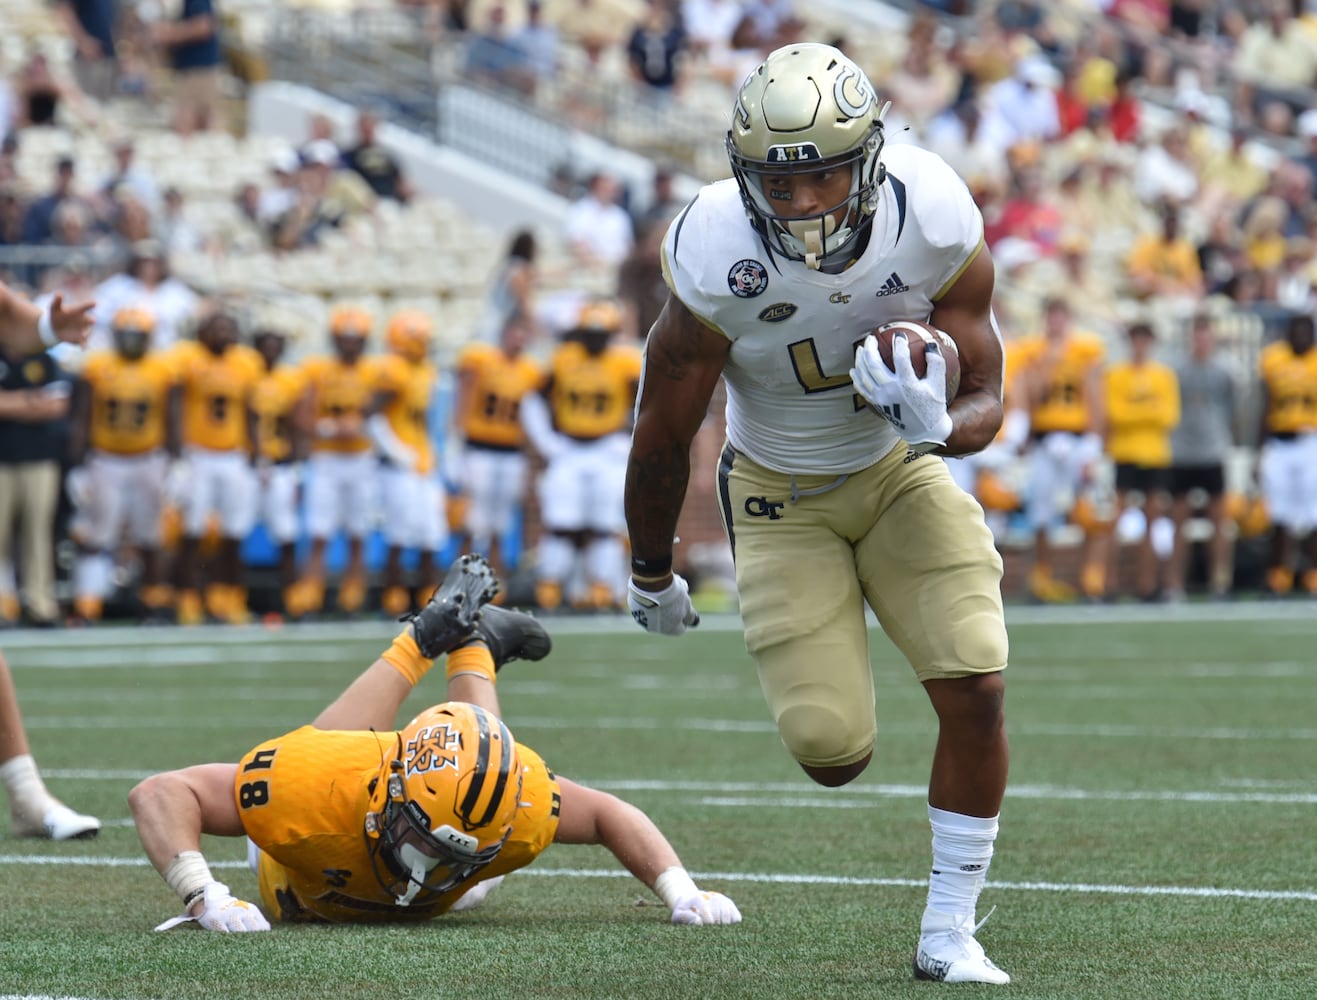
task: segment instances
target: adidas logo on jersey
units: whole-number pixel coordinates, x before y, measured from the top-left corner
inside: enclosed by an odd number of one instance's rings
[[[876,296],[883,297],[905,292],[910,290],[910,286],[903,282],[899,275],[896,272],[892,272],[882,287],[876,291]]]

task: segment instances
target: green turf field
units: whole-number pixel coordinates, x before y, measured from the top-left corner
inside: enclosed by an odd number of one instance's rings
[[[923,693],[890,645],[874,632],[880,739],[871,770],[852,786],[834,791],[810,785],[778,743],[734,623],[716,621],[680,640],[647,637],[626,622],[555,621],[556,651],[543,665],[513,664],[500,675],[505,715],[514,733],[564,775],[626,796],[656,818],[702,885],[729,893],[745,919],[733,928],[683,928],[602,849],[554,846],[473,912],[406,929],[276,928],[273,934],[229,937],[185,929],[151,933],[179,905],[142,857],[124,799],[135,780],[155,770],[240,755],[260,739],[308,721],[389,639],[387,627],[310,626],[276,632],[166,629],[3,635],[37,758],[56,794],[107,821],[99,840],[63,845],[10,839],[0,807],[0,997],[155,998],[857,998],[999,993],[1017,998],[1317,998],[1317,605],[1014,611],[1007,705],[1014,765],[997,852],[979,914],[999,907],[979,936],[993,959],[1016,979],[1008,988],[914,984],[909,973],[929,860],[924,788],[935,728]],[[208,842],[211,864],[239,896],[255,897],[240,841]],[[408,707],[439,700],[443,681],[435,676]]]

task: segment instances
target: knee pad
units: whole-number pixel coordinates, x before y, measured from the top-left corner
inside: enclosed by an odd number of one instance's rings
[[[799,703],[788,707],[778,716],[777,725],[784,745],[799,763],[815,767],[840,766],[854,763],[873,750],[876,733],[858,734],[849,728],[848,720],[822,705]]]

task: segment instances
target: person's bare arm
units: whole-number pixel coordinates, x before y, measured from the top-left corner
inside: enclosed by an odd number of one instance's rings
[[[956,399],[949,401],[948,411],[952,417],[953,429],[944,446],[936,449],[937,453],[952,456],[965,455],[980,451],[993,441],[1003,421],[1002,393],[1003,355],[1001,344],[992,326],[991,309],[995,277],[992,259],[985,247],[977,255],[951,287],[934,304],[931,323],[951,336],[957,344],[961,368],[961,380]]]
[[[201,835],[239,836],[244,834],[233,790],[237,764],[212,763],[152,775],[134,787],[129,794],[128,801],[138,833],[148,857],[162,876],[174,858],[182,851],[200,851]]]
[[[731,350],[731,340],[703,323],[671,294],[648,338],[626,479],[625,510],[633,559],[643,563],[670,564],[674,535],[689,481],[691,444],[704,419],[711,398]],[[671,573],[643,581],[645,589],[662,590],[671,582]]]
[[[13,353],[21,355],[34,354],[54,344],[41,336],[41,321],[45,311],[26,298],[0,283],[0,344]],[[66,342],[83,345],[94,324],[91,313],[95,303],[91,301],[66,309],[61,295],[57,294],[52,297],[49,307],[50,333],[56,342]]]

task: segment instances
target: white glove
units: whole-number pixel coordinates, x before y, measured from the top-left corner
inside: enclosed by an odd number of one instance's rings
[[[227,886],[218,882],[211,882],[204,887],[202,912],[195,916],[187,914],[168,920],[156,927],[156,931],[167,930],[185,923],[194,921],[203,929],[225,933],[264,931],[270,930],[270,925],[262,912],[253,904],[237,899],[231,895]]]
[[[679,925],[708,926],[737,924],[743,919],[739,910],[731,899],[718,892],[697,891],[680,897],[672,905],[671,923]]]
[[[634,620],[648,632],[675,635],[683,634],[687,627],[697,627],[700,619],[689,597],[689,587],[684,578],[674,573],[672,583],[661,591],[653,592],[640,589],[632,578],[628,583],[628,606]]]
[[[67,496],[74,507],[80,509],[85,507],[90,497],[90,476],[85,466],[80,465],[69,470],[66,476],[65,485]]]
[[[881,357],[874,337],[868,336],[856,352],[855,367],[850,370],[850,376],[856,389],[893,427],[902,439],[915,450],[925,452],[946,443],[953,429],[953,422],[947,410],[945,360],[939,350],[928,350],[926,376],[920,379],[913,370],[908,339],[899,335],[892,340],[892,352],[895,371],[889,370]]]

